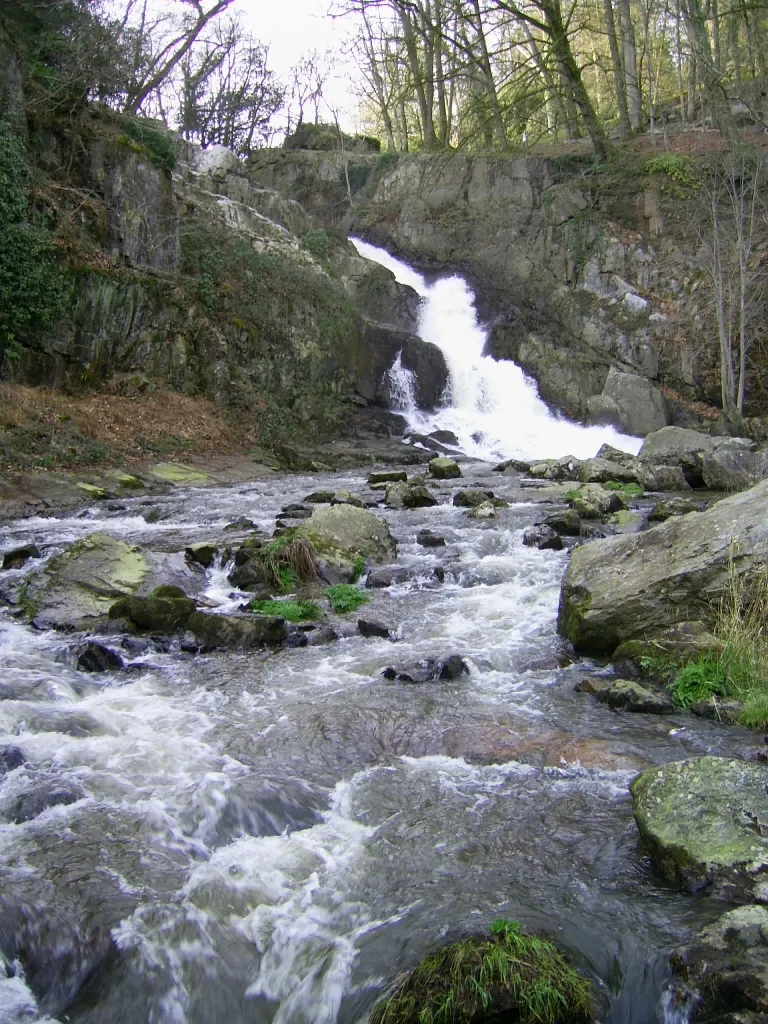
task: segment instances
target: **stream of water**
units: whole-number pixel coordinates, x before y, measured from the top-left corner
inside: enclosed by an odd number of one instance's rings
[[[262,653],[185,655],[175,641],[137,645],[133,638],[108,638],[130,664],[117,674],[84,674],[76,669],[77,636],[34,630],[0,609],[0,749],[16,747],[26,760],[0,778],[0,1022],[54,1021],[92,1024],[361,1024],[392,980],[442,941],[485,929],[498,916],[552,933],[599,986],[605,1024],[648,1024],[669,1019],[665,953],[721,909],[658,883],[638,845],[627,785],[642,767],[705,752],[734,754],[744,747],[744,734],[691,718],[617,714],[572,689],[590,665],[572,663],[554,628],[565,553],[524,548],[521,534],[541,513],[534,504],[514,504],[494,522],[474,521],[453,505],[447,482],[434,509],[381,511],[399,542],[398,562],[416,571],[410,582],[375,593],[364,614],[396,630],[397,640],[363,639],[350,628],[331,646]],[[271,476],[247,486],[179,491],[167,496],[100,504],[74,516],[18,521],[2,530],[0,551],[33,540],[46,560],[92,530],[102,530],[158,551],[181,551],[191,541],[214,536],[240,515],[271,531],[280,508],[321,487],[369,493],[361,473]],[[465,657],[472,674],[454,682],[407,685],[382,679],[384,666],[455,653]],[[228,610],[244,599],[226,581],[226,566],[184,570],[181,583]],[[503,494],[511,482],[480,462],[464,464],[465,479]],[[65,787],[73,801],[33,813],[35,793]],[[426,527],[446,537],[447,547],[436,553],[417,545],[416,533]],[[12,586],[43,563],[3,573],[2,587]],[[435,564],[445,568],[445,583],[435,583]]]

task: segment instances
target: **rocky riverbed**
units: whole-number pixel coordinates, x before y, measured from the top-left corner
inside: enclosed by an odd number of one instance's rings
[[[362,1022],[401,971],[414,967],[426,951],[504,918],[550,934],[596,987],[601,1021],[646,1022],[688,1019],[704,976],[693,936],[757,890],[719,886],[714,898],[691,894],[637,830],[629,787],[640,772],[687,759],[713,757],[767,773],[754,759],[759,737],[737,726],[589,694],[618,688],[618,673],[605,661],[580,659],[555,631],[562,578],[572,547],[597,550],[589,537],[626,529],[607,508],[600,520],[572,514],[578,480],[546,480],[562,471],[459,461],[460,474],[382,463],[376,469],[283,473],[264,468],[255,481],[184,480],[132,496],[88,496],[78,505],[5,523],[2,552],[29,550],[1,573],[0,640],[5,668],[0,686],[0,922],[5,980],[0,981],[0,1006],[9,1021],[205,1021]],[[315,547],[321,576],[277,586],[285,545],[306,539]],[[623,495],[619,505],[643,522],[668,495]],[[249,601],[281,601],[291,596],[311,606],[298,621],[288,621],[271,605],[243,610]],[[339,586],[368,599],[353,611],[332,601]],[[529,541],[548,519],[561,547]],[[762,996],[745,986],[738,1008],[757,1013]],[[762,809],[749,805],[751,834],[761,841]],[[761,964],[760,937],[752,936],[749,958]],[[700,506],[721,496],[692,491]]]

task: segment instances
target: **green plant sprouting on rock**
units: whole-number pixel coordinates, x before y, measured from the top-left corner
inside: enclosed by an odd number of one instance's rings
[[[699,190],[702,184],[702,177],[699,170],[691,159],[683,155],[671,153],[664,153],[648,160],[645,165],[645,169],[648,174],[654,174],[663,176],[670,181],[665,190],[675,198],[684,198]]]
[[[160,124],[147,118],[122,115],[119,120],[123,140],[125,144],[130,144],[139,151],[146,154],[157,167],[170,173],[175,167],[178,159],[178,145],[171,133]]]
[[[262,559],[268,582],[280,593],[292,593],[300,582],[314,582],[318,576],[318,569],[315,552],[311,542],[304,538],[296,537],[294,530],[287,530],[283,535],[271,541],[263,550]]]
[[[341,584],[334,586],[328,587],[325,592],[327,599],[336,614],[346,614],[354,611],[361,606],[369,602],[369,597],[357,587],[351,584]]]
[[[492,923],[490,937],[475,936],[453,943],[426,957],[389,997],[377,1005],[371,1017],[372,1024],[479,1024],[484,1021],[508,1019],[523,1024],[576,1024],[593,1020],[592,988],[551,942],[538,936],[522,933],[517,922],[499,920]]]
[[[642,486],[634,482],[627,482],[623,483],[618,481],[609,480],[604,483],[603,487],[608,490],[616,492],[630,497],[642,495],[645,492]]]

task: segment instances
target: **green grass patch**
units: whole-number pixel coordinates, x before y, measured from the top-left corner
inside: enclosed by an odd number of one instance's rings
[[[336,614],[346,614],[354,611],[361,606],[369,602],[369,597],[353,584],[340,584],[335,586],[328,587],[325,592],[327,599]]]
[[[477,1024],[484,1021],[509,1020],[521,1024],[576,1024],[593,1020],[592,988],[551,942],[540,937],[522,933],[517,922],[495,921],[489,937],[473,937],[451,944],[429,956],[383,1001],[375,1007],[370,1024]]]
[[[358,555],[355,559],[353,566],[353,570],[352,583],[356,583],[361,577],[365,570],[365,560],[362,555]]]
[[[628,482],[624,483],[617,481],[609,480],[602,485],[606,490],[617,492],[627,496],[638,496],[643,494],[644,490],[641,485],[633,482]]]
[[[279,616],[291,622],[313,621],[323,617],[323,613],[317,604],[309,601],[274,600],[252,600],[248,606],[250,610],[264,615]]]
[[[729,588],[719,608],[714,633],[723,645],[720,653],[703,655],[678,668],[670,687],[673,698],[680,706],[687,707],[699,700],[720,697],[740,701],[743,706],[740,721],[746,726],[759,729],[768,726],[768,567],[762,565],[749,577],[737,575],[731,560]]]

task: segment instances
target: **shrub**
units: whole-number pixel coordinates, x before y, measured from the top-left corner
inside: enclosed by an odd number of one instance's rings
[[[49,231],[29,221],[29,206],[27,194],[28,170],[22,141],[0,120],[0,358],[5,354],[15,356],[24,340],[34,329],[38,331],[49,327],[63,315],[66,297],[66,281],[53,248],[53,236]]]
[[[144,152],[157,167],[170,173],[176,166],[178,159],[178,145],[171,133],[160,124],[149,119],[127,115],[121,115],[120,120],[120,127],[125,138],[131,141]]]
[[[624,483],[617,481],[610,480],[603,484],[604,488],[608,490],[618,492],[627,496],[638,496],[644,493],[642,486],[633,482],[628,482]]]
[[[678,197],[683,197],[699,189],[702,182],[701,174],[692,160],[684,155],[669,153],[664,153],[650,159],[645,163],[645,171],[649,174],[660,174],[671,180],[676,187],[670,190],[672,194]]]
[[[312,582],[318,578],[318,570],[314,548],[308,540],[295,536],[295,530],[287,530],[283,535],[270,542],[264,549],[263,562],[269,583],[281,593],[289,593],[294,591],[299,582]]]
[[[291,622],[300,622],[322,618],[323,614],[318,605],[309,601],[271,600],[253,600],[248,605],[249,609],[264,615],[279,616]]]
[[[353,584],[340,584],[326,589],[326,596],[334,611],[338,614],[345,614],[350,613],[369,601],[369,597]]]
[[[330,241],[327,232],[323,229],[312,229],[304,234],[301,239],[303,247],[314,257],[319,260],[327,260],[329,255]]]
[[[371,1017],[372,1024],[462,1024],[507,1019],[523,1024],[576,1024],[593,1020],[591,985],[567,961],[562,953],[548,940],[521,932],[518,923],[500,920],[493,923],[490,937],[472,937],[449,945],[426,958],[395,990],[391,996],[376,1006]]]

